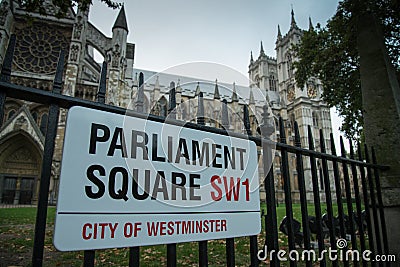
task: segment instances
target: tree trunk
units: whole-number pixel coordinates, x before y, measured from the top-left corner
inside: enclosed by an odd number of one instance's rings
[[[364,123],[364,128],[366,143],[375,148],[377,157],[378,163],[390,166],[390,170],[381,173],[381,183],[386,222],[388,233],[390,252],[399,255],[400,249],[400,243],[398,239],[400,235],[400,228],[398,225],[400,221],[400,92],[399,85],[394,68],[391,63],[384,42],[384,38],[379,25],[371,13],[365,12],[357,18],[357,46],[360,59],[360,69],[362,96]]]

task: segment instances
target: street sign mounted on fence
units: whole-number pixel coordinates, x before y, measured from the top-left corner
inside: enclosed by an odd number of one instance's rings
[[[63,152],[54,237],[54,246],[62,251],[110,248],[172,243],[255,235],[261,230],[257,147],[254,142],[244,139],[197,130],[182,126],[80,107],[72,107],[68,113]]]

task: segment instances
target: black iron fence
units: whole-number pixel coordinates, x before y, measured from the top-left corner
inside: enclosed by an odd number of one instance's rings
[[[379,177],[379,171],[389,167],[377,165],[374,150],[369,153],[369,148],[357,145],[357,156],[350,142],[350,151],[346,151],[342,138],[340,142],[341,156],[336,155],[335,143],[332,134],[330,138],[331,154],[327,154],[325,140],[322,130],[320,133],[320,151],[315,151],[312,129],[308,126],[308,147],[302,147],[298,124],[294,123],[294,146],[287,144],[285,128],[282,118],[279,119],[279,142],[272,141],[269,136],[274,132],[273,121],[268,113],[268,109],[264,106],[263,121],[259,127],[261,135],[253,136],[250,127],[248,106],[243,106],[243,121],[246,134],[229,132],[223,128],[216,128],[205,126],[203,96],[200,92],[198,99],[197,124],[185,122],[184,127],[225,135],[229,135],[254,141],[262,151],[265,176],[263,182],[266,198],[260,200],[266,205],[265,224],[263,235],[265,234],[265,244],[271,252],[280,250],[278,239],[278,230],[287,235],[289,250],[309,250],[317,248],[319,255],[327,247],[336,250],[338,239],[349,240],[352,247],[342,248],[362,251],[369,249],[375,254],[389,254]],[[15,37],[12,37],[4,60],[0,78],[0,128],[3,123],[5,101],[7,97],[49,105],[48,119],[42,165],[32,261],[32,266],[42,266],[43,258],[47,209],[49,201],[49,186],[60,108],[68,109],[74,106],[80,106],[120,114],[127,114],[125,109],[105,104],[106,88],[106,74],[107,64],[103,63],[96,102],[76,98],[61,94],[64,59],[64,54],[61,52],[51,92],[12,84],[10,80]],[[273,156],[272,148],[279,150],[281,155],[280,167],[284,190],[286,215],[282,222],[278,222],[275,193],[274,166],[269,166]],[[289,171],[289,155],[295,155],[301,212],[301,221],[297,221],[293,216],[292,193]],[[166,118],[143,113],[143,93],[144,76],[140,73],[139,80],[138,98],[135,104],[136,111],[129,111],[128,115],[164,123]],[[257,236],[249,236],[249,255],[251,266],[258,266],[260,262],[259,258],[263,256],[258,245]],[[235,238],[226,238],[226,266],[235,266]],[[199,257],[198,262],[199,266],[208,266],[208,240],[198,242]],[[176,266],[178,257],[175,244],[167,244],[167,266]],[[140,247],[131,247],[129,251],[129,266],[140,266]],[[304,164],[309,164],[311,175],[313,192],[311,200],[307,195],[305,180]],[[94,266],[96,251],[84,251],[84,266]],[[176,106],[174,85],[170,92],[169,111],[173,112]],[[270,254],[270,265],[280,266],[279,254]],[[321,170],[325,189],[320,191],[320,175],[317,166],[317,159],[322,162]],[[326,214],[322,215],[320,193],[325,196]],[[367,266],[368,262],[364,260],[354,260],[353,264]],[[228,118],[226,105],[222,105],[222,118]],[[326,255],[320,259],[320,265],[325,266],[328,259]],[[183,125],[173,117],[167,123]],[[314,216],[309,216],[310,203],[313,203]],[[337,204],[337,217],[333,208],[334,200]],[[306,266],[312,266],[312,260],[305,260]],[[334,260],[331,265],[338,266],[340,260]],[[228,126],[230,121],[223,121],[222,126]],[[297,262],[293,259],[289,265],[296,266]],[[331,193],[331,184],[334,184],[335,193]],[[349,266],[351,262],[344,260],[344,266]],[[317,241],[312,243],[314,235]],[[346,211],[343,200],[346,204]]]

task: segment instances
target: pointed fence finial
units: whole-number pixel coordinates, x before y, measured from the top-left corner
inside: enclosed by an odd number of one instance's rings
[[[169,110],[168,108],[169,117],[173,119],[176,119],[176,112],[175,107],[176,109],[176,102],[175,87],[175,83],[173,81],[170,83],[169,100]]]
[[[64,50],[61,50],[59,56],[59,58],[57,64],[55,77],[53,83],[53,90],[52,88],[53,93],[61,94],[62,84],[62,79],[64,66],[65,52]]]
[[[310,150],[314,150],[314,140],[311,126],[309,124],[307,128],[308,130],[308,138],[309,148]]]
[[[301,147],[301,140],[300,136],[299,129],[297,121],[292,122],[294,123],[293,127],[294,125],[295,139],[294,141],[295,145],[295,146],[300,147]]]
[[[332,155],[336,156],[337,154],[336,147],[334,139],[334,137],[333,133],[330,133],[330,146],[332,154]]]
[[[322,153],[326,153],[326,148],[324,134],[322,129],[319,129],[320,143],[320,148]]]
[[[140,72],[139,77],[139,82],[137,95],[136,102],[135,108],[136,106],[136,111],[142,113],[144,112],[144,76],[142,72]]]
[[[198,97],[198,101],[197,118],[197,124],[201,125],[205,125],[204,112],[204,111],[203,93],[199,92]]]
[[[220,99],[219,89],[218,86],[218,82],[216,78],[215,83],[214,98],[215,99]]]
[[[249,136],[253,135],[252,134],[250,127],[250,124],[249,113],[247,105],[243,105],[243,118],[245,130],[245,133]]]
[[[229,130],[230,125],[229,120],[227,104],[227,100],[225,99],[223,99],[222,104],[222,112],[221,121],[221,125],[225,130]]]
[[[346,152],[344,144],[343,138],[344,137],[340,136],[340,144],[341,152],[341,156],[344,157],[346,156]]]
[[[200,86],[200,82],[197,82],[196,90],[195,91],[195,95],[198,96],[199,96],[199,95],[201,91]]]
[[[107,62],[105,61],[103,61],[102,66],[100,80],[97,96],[97,101],[104,104],[105,102],[106,88],[106,84],[107,66]]]
[[[236,85],[234,81],[233,86],[232,101],[233,102],[238,102],[238,99],[236,91]]]

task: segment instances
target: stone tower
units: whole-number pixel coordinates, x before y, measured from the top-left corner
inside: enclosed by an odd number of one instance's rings
[[[86,40],[86,35],[88,18],[88,14],[89,10],[82,10],[79,8],[76,16],[74,21],[71,40],[69,49],[69,53],[67,66],[66,71],[64,92],[63,93],[70,96],[75,96],[76,88],[77,83],[79,78],[82,79],[82,75],[83,65],[83,60],[85,56]]]
[[[277,91],[277,70],[276,59],[272,57],[266,55],[264,51],[262,41],[260,47],[260,52],[258,57],[254,62],[252,51],[250,58],[249,70],[250,88],[257,87],[264,90],[273,92]]]
[[[108,81],[106,101],[108,104],[120,106],[122,104],[124,96],[124,91],[120,85],[123,82],[127,68],[126,51],[127,37],[128,33],[128,29],[125,10],[123,5],[118,15],[112,28],[112,33],[111,46],[107,52],[108,70]]]
[[[313,132],[315,149],[320,152],[319,129],[323,130],[327,152],[330,153],[330,147],[329,136],[332,131],[330,112],[328,105],[321,99],[322,85],[319,79],[313,77],[308,80],[304,86],[299,87],[295,78],[295,70],[292,63],[298,60],[292,50],[292,46],[298,44],[303,36],[303,31],[297,25],[293,11],[292,9],[290,28],[288,32],[283,36],[278,25],[278,33],[276,42],[277,64],[278,79],[279,83],[278,85],[282,108],[281,115],[287,122],[288,134],[289,138],[294,137],[293,126],[296,120],[298,124],[301,138],[302,147],[308,148],[308,126],[312,127]],[[304,161],[304,165],[307,191],[312,191],[311,175],[310,166],[308,161]],[[320,181],[320,190],[323,190],[324,186],[321,177]],[[310,30],[312,30],[312,24],[310,18]],[[317,167],[322,167],[319,161]],[[333,177],[330,174],[331,182]]]

